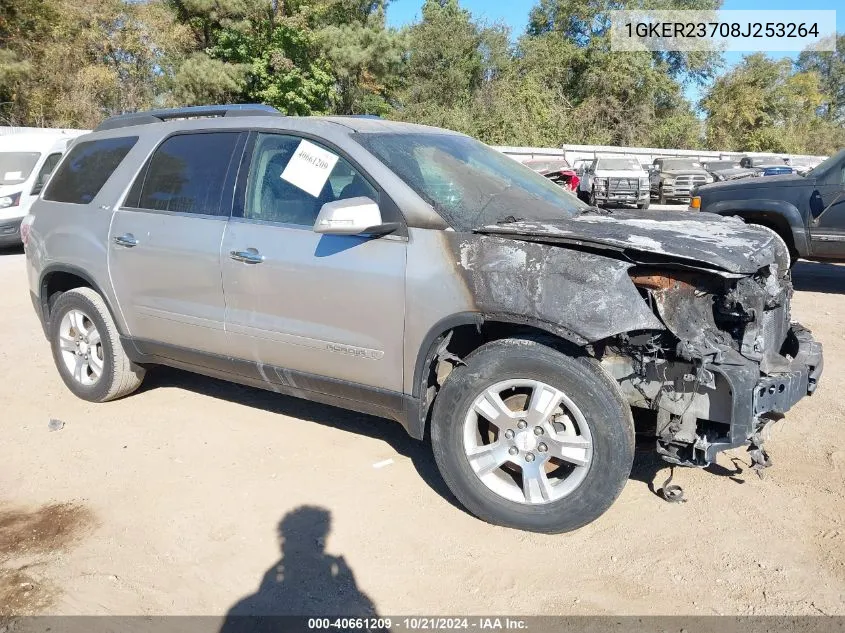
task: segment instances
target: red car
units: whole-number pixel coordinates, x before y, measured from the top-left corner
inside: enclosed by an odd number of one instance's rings
[[[579,184],[579,177],[566,160],[562,159],[537,159],[524,162],[524,164],[533,170],[572,192],[576,192]]]

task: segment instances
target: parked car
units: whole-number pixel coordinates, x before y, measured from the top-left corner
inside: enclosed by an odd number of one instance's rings
[[[796,174],[744,181],[719,183],[700,187],[691,205],[703,211],[728,216],[738,216],[750,224],[765,226],[778,234],[789,250],[792,261],[798,258],[821,260],[845,260],[845,148],[802,176]]]
[[[658,204],[665,204],[671,200],[688,200],[694,188],[699,185],[713,182],[713,178],[697,160],[683,158],[658,158],[653,161],[654,168],[651,172],[650,179],[650,189],[652,197],[656,197]]]
[[[31,295],[62,381],[79,398],[94,402],[113,400],[136,391],[150,367],[166,365],[399,421],[418,440],[430,434],[435,460],[451,491],[473,514],[493,523],[540,532],[570,531],[601,516],[628,481],[634,454],[633,408],[651,422],[658,453],[672,464],[705,466],[721,449],[749,445],[757,467],[767,465],[762,445],[770,423],[815,389],[822,369],[822,348],[799,324],[791,324],[788,255],[772,231],[710,214],[667,213],[656,216],[634,210],[605,211],[589,206],[521,164],[468,136],[424,126],[354,117],[284,117],[269,108],[216,106],[145,112],[108,119],[74,144],[22,225]],[[315,445],[314,468],[331,456]]]
[[[648,176],[639,162],[635,158],[623,157],[597,157],[586,167],[579,183],[579,197],[592,206],[614,204],[636,205],[639,209],[647,209],[649,205],[648,184]]]
[[[780,157],[782,158],[767,156],[743,156],[740,160],[740,166],[747,168],[758,167],[775,166],[788,165],[788,158]]]
[[[741,159],[740,163],[742,167],[757,169],[762,176],[772,176],[789,175],[798,172],[789,165],[789,158],[779,158],[752,156],[746,156]]]
[[[538,159],[526,161],[523,164],[552,181],[570,191],[575,192],[578,190],[579,178],[574,169],[570,166],[566,160],[562,159]]]
[[[713,177],[713,181],[721,181],[761,176],[763,174],[760,170],[753,168],[744,168],[740,166],[738,161],[726,160],[720,160],[718,161],[710,161],[702,163],[703,168]]]
[[[52,171],[65,151],[68,143],[75,136],[64,132],[15,134],[0,137],[0,247],[21,245],[20,225],[23,218],[47,181]]]

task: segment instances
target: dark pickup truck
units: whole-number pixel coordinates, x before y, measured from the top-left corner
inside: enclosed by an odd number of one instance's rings
[[[765,226],[776,232],[788,246],[793,261],[799,258],[818,260],[845,260],[845,149],[842,149],[803,176],[789,175],[714,183],[700,186],[691,201],[691,208],[721,215],[742,217],[746,223]]]

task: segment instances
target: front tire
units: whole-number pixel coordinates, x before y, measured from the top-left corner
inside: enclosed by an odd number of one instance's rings
[[[635,448],[631,412],[616,383],[590,358],[569,356],[534,340],[506,339],[485,344],[464,359],[466,364],[452,370],[434,403],[431,432],[435,461],[450,490],[472,514],[491,523],[534,532],[563,533],[584,526],[605,512],[621,492],[630,473]]]
[[[120,342],[116,326],[102,297],[92,289],[83,287],[70,290],[60,295],[53,305],[50,314],[50,339],[54,360],[60,375],[69,390],[82,399],[93,402],[104,402],[122,397],[136,390],[143,380],[145,370],[129,360]]]

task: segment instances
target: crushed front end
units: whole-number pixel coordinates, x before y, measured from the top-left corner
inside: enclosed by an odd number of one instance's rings
[[[553,249],[580,253],[593,276],[584,276],[594,293],[585,301],[559,280],[574,276],[575,261],[567,267],[548,266],[530,269],[547,272],[541,280],[526,286],[538,288],[540,298],[559,297],[560,309],[533,312],[547,320],[553,316],[569,330],[580,331],[589,344],[588,350],[617,381],[640,422],[654,422],[658,453],[671,464],[706,466],[719,451],[748,444],[756,467],[767,462],[762,446],[772,424],[803,397],[815,391],[823,368],[822,349],[808,330],[791,320],[792,287],[787,249],[769,229],[707,213],[624,211],[600,211],[552,222],[522,221],[484,227],[484,233],[541,243],[549,249],[541,259],[552,262]],[[611,287],[597,262],[612,259],[624,267],[625,282],[617,278]],[[624,300],[626,313],[619,314],[612,302]],[[611,328],[616,333],[599,336]],[[593,262],[587,256],[603,258]]]
[[[703,466],[714,460],[717,451],[748,445],[755,468],[764,468],[770,462],[763,448],[771,423],[779,419],[799,400],[815,391],[823,368],[822,347],[803,326],[790,320],[792,285],[785,259],[781,257],[750,275],[697,269],[676,269],[639,265],[628,270],[632,281],[667,330],[660,332],[629,333],[612,338],[600,351],[601,363],[618,381],[630,404],[653,415],[658,453],[672,464]]]

